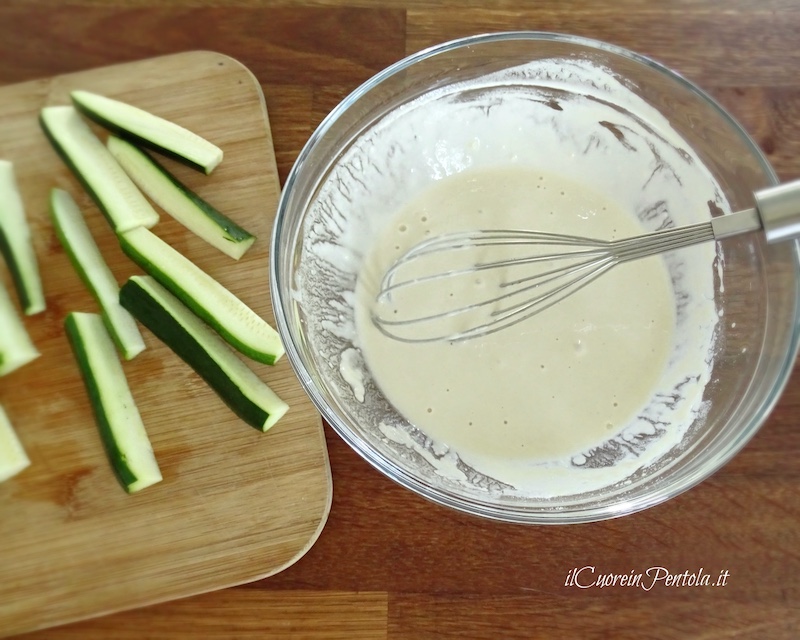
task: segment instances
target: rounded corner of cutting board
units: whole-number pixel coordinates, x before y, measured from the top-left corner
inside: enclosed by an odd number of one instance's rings
[[[326,490],[325,499],[317,526],[313,533],[308,537],[304,545],[298,549],[296,553],[283,564],[258,577],[245,581],[239,584],[245,584],[268,578],[284,571],[291,567],[305,556],[316,543],[323,531],[326,525],[331,512],[333,497],[333,482],[327,447],[325,447]]]

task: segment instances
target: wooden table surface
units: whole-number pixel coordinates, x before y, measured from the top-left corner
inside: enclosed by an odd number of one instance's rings
[[[668,503],[633,516],[602,523],[556,527],[506,525],[457,514],[415,496],[374,471],[326,426],[334,486],[333,504],[327,524],[315,546],[290,569],[254,584],[73,624],[24,636],[37,639],[330,638],[615,638],[790,639],[800,635],[800,379],[796,372],[773,415],[742,453],[705,483]],[[738,118],[767,154],[782,179],[800,178],[800,2],[796,0],[677,0],[515,1],[447,0],[443,2],[343,0],[4,0],[0,1],[0,85],[191,49],[211,49],[237,58],[255,72],[266,97],[282,182],[304,143],[325,114],[350,91],[384,67],[421,48],[460,36],[498,30],[538,30],[577,34],[604,40],[649,55],[703,86]],[[594,565],[598,573],[631,573],[662,566],[674,573],[729,573],[724,587],[581,588],[564,586],[570,569]]]

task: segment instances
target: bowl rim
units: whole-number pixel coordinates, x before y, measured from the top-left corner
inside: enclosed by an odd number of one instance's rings
[[[601,521],[629,515],[661,504],[696,486],[718,471],[741,451],[762,426],[778,402],[789,379],[800,347],[800,279],[796,282],[797,291],[794,316],[795,322],[789,349],[777,374],[777,383],[762,400],[752,420],[741,431],[733,444],[667,488],[611,504],[581,508],[565,507],[559,510],[532,511],[528,508],[514,509],[512,505],[495,505],[471,499],[453,497],[424,483],[373,449],[343,424],[335,409],[327,403],[316,387],[299,351],[292,340],[288,317],[284,310],[285,300],[280,290],[277,259],[281,254],[281,236],[289,198],[299,174],[309,156],[340,116],[364,95],[386,80],[420,61],[455,50],[492,42],[520,40],[531,41],[554,41],[607,52],[646,66],[675,81],[708,105],[736,132],[758,162],[771,185],[779,183],[777,174],[758,145],[739,122],[710,95],[672,69],[646,56],[607,42],[581,36],[553,32],[520,30],[478,34],[454,39],[424,48],[401,59],[374,75],[355,89],[324,117],[302,148],[288,175],[280,195],[270,243],[269,272],[270,289],[277,328],[284,341],[287,357],[307,394],[330,426],[350,447],[379,472],[403,487],[432,502],[465,513],[493,520],[523,524],[575,524]],[[795,270],[800,264],[800,241],[793,241]]]

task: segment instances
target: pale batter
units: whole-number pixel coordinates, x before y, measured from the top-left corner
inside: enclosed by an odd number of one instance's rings
[[[471,340],[412,344],[389,338],[372,323],[370,315],[380,280],[390,264],[412,245],[443,232],[477,229],[531,229],[612,239],[644,232],[636,218],[603,195],[564,178],[514,166],[490,170],[468,171],[443,179],[397,213],[367,256],[357,286],[356,323],[358,342],[375,382],[402,415],[432,438],[456,450],[463,461],[482,469],[512,457],[539,462],[568,458],[599,445],[622,429],[649,401],[663,372],[672,343],[675,306],[668,273],[662,257],[621,265],[570,298],[536,316],[503,331]],[[400,298],[401,313],[424,315],[438,306],[437,294],[458,305],[475,297],[469,291],[439,282]],[[427,337],[426,326],[419,324],[406,331],[409,337]],[[474,275],[484,289],[498,272]],[[447,253],[442,269],[458,263],[459,257]]]

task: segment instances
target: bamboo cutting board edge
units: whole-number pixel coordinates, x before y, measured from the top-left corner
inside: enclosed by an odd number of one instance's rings
[[[251,516],[254,521],[261,517],[269,526],[284,527],[277,530],[279,541],[267,549],[267,542],[261,542],[264,533],[260,530],[252,532],[253,523],[242,517],[241,534],[246,539],[247,549],[258,549],[259,544],[263,545],[267,559],[260,564],[259,557],[248,557],[247,570],[241,569],[242,561],[233,571],[225,564],[224,553],[235,541],[218,532],[208,554],[217,565],[202,581],[191,580],[203,570],[192,565],[187,571],[187,581],[176,588],[174,576],[168,576],[164,583],[171,582],[168,592],[156,590],[151,592],[135,591],[132,600],[118,598],[99,603],[93,608],[84,601],[75,608],[68,602],[56,602],[56,611],[43,612],[41,618],[33,620],[16,618],[14,605],[5,611],[0,601],[0,636],[53,626],[174,599],[187,597],[208,591],[240,585],[271,576],[291,566],[307,552],[320,536],[329,515],[332,499],[332,480],[321,418],[301,386],[285,357],[274,369],[257,365],[252,367],[259,373],[263,371],[268,382],[291,406],[290,412],[268,434],[260,434],[240,422],[215,397],[209,400],[207,394],[215,395],[209,390],[200,391],[202,383],[198,385],[192,372],[186,372],[187,367],[171,354],[164,356],[166,348],[143,329],[148,356],[157,359],[164,357],[170,360],[168,372],[192,402],[206,403],[212,419],[220,421],[214,430],[234,443],[228,455],[247,455],[254,448],[267,453],[253,454],[250,466],[240,473],[237,467],[235,476],[228,483],[243,491],[244,498],[238,497],[242,505],[251,494],[262,500],[252,506],[257,511],[265,505],[269,509],[274,499],[280,509],[296,509],[299,515],[294,522],[283,512],[277,515],[277,526],[259,513]],[[179,166],[164,162],[181,178],[186,177],[200,186],[199,192],[239,221],[243,215],[246,228],[248,215],[253,224],[258,224],[258,241],[250,251],[255,255],[241,259],[243,263],[251,259],[249,272],[236,271],[244,267],[223,263],[230,258],[213,255],[214,250],[185,237],[187,233],[162,213],[162,220],[153,231],[163,228],[164,238],[180,249],[186,247],[191,257],[197,256],[208,261],[210,273],[235,291],[247,303],[272,321],[272,313],[268,298],[267,263],[269,238],[272,227],[277,199],[280,190],[265,99],[258,80],[245,66],[229,56],[211,51],[188,51],[156,58],[36,80],[0,88],[0,115],[11,113],[12,129],[15,116],[29,116],[35,122],[37,111],[30,109],[31,105],[41,106],[62,101],[66,88],[78,88],[77,83],[83,88],[99,91],[89,80],[101,76],[107,79],[111,88],[107,95],[119,97],[120,87],[125,87],[133,103],[138,97],[140,106],[146,106],[148,99],[155,104],[169,100],[169,87],[157,73],[162,69],[172,70],[184,67],[201,80],[197,94],[202,100],[217,91],[224,94],[223,105],[211,104],[211,111],[224,112],[224,107],[230,107],[233,122],[237,114],[244,114],[251,124],[258,118],[259,131],[216,132],[229,144],[221,144],[227,158],[212,175],[198,178],[196,172],[186,172]],[[18,179],[23,189],[23,197],[31,191],[31,182],[37,180],[26,175],[25,166],[30,167],[34,159],[50,167],[58,166],[57,177],[49,186],[74,187],[69,189],[78,199],[79,193],[74,188],[77,183],[52,152],[42,134],[36,142],[36,151],[30,160],[25,156],[18,172]],[[118,491],[125,494],[116,484],[104,458],[89,475],[89,481],[103,480],[103,490],[111,493],[113,500],[122,505]],[[210,499],[197,492],[198,510],[208,509],[207,503],[226,499],[226,478],[218,479],[221,484],[210,485],[211,495]],[[185,461],[175,450],[179,437],[162,435],[168,454],[167,469],[180,469]],[[301,453],[302,462],[295,464],[270,458],[268,444],[273,443],[284,451]],[[174,479],[168,479],[165,472],[164,495],[178,495],[183,500],[182,509],[186,510],[187,498],[185,487],[182,495],[169,483],[178,484]],[[12,138],[10,146],[21,142],[13,139],[16,133],[3,130],[0,121],[0,157],[9,147],[8,140],[3,139],[4,133]],[[2,100],[27,93],[28,101],[15,112],[15,105],[2,105]],[[41,203],[34,203],[34,233],[43,227]],[[203,562],[203,558],[193,558],[191,549],[182,549],[176,562]],[[285,494],[262,497],[262,493],[255,491],[259,485],[281,489]],[[161,484],[143,491],[151,496],[144,496],[145,502],[157,503]],[[242,288],[238,281],[248,278],[266,286]],[[261,213],[256,213],[252,205],[248,211],[241,203],[243,193],[250,194],[249,201]],[[91,231],[98,229],[99,211],[87,215],[87,221],[95,224]],[[156,82],[153,86],[137,88],[136,78]],[[47,250],[53,243],[50,238],[37,244],[37,255],[45,244]],[[13,504],[15,491],[3,493],[4,487],[0,486],[0,497],[9,497]],[[158,454],[159,426],[151,436]],[[263,459],[276,464],[270,469],[264,470],[259,466]],[[52,581],[45,576],[42,580],[42,589],[45,594]],[[26,479],[24,471],[18,478],[10,480],[22,486]],[[86,505],[67,505],[90,512],[94,504]],[[99,490],[86,492],[86,502],[90,503]],[[36,374],[22,374],[22,382],[35,380]],[[311,485],[307,495],[303,493],[303,480],[309,480]],[[43,556],[59,552],[48,548],[40,550]],[[67,276],[53,276],[49,272],[44,275],[49,281]],[[108,243],[108,238],[96,236],[99,244]],[[249,485],[247,474],[259,473]],[[226,529],[227,522],[217,523],[217,530]],[[112,269],[121,281],[119,264]],[[83,482],[79,474],[77,479],[69,478],[69,483]],[[53,546],[62,549],[60,541],[51,540]],[[87,523],[79,523],[71,528],[78,530]],[[79,203],[83,207],[88,201],[84,195]],[[158,578],[160,568],[150,567]],[[0,566],[0,577],[9,573]],[[139,496],[122,496],[126,499],[136,500]],[[231,209],[219,205],[227,200]],[[89,563],[90,567],[97,569],[99,563]],[[77,514],[91,519],[91,513]],[[3,529],[0,525],[0,543],[3,539]],[[97,551],[101,556],[105,547],[100,546]],[[176,93],[187,87],[179,84]],[[206,69],[211,80],[202,76]],[[54,305],[58,307],[62,302],[59,297]],[[208,516],[217,516],[210,508]],[[178,566],[176,570],[179,574],[184,567]],[[256,174],[256,170],[262,170],[265,175]],[[26,324],[37,322],[26,318]],[[53,478],[60,480],[56,470]],[[201,84],[203,79],[209,80],[205,85]],[[0,500],[0,514],[4,503]],[[63,261],[56,270],[62,270]],[[203,134],[202,125],[197,132]],[[46,296],[49,296],[46,280]],[[122,512],[129,507],[121,506]],[[237,499],[236,492],[230,496]]]

